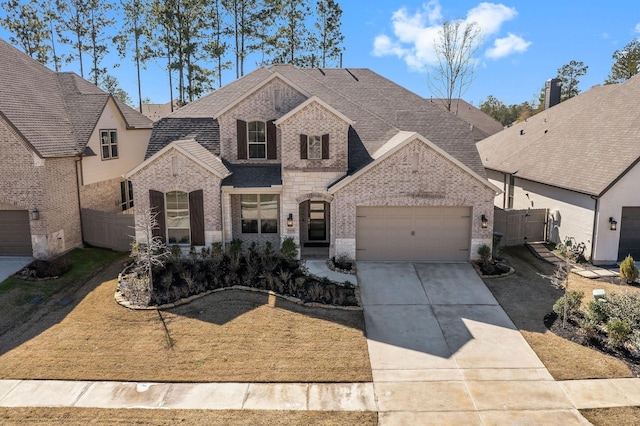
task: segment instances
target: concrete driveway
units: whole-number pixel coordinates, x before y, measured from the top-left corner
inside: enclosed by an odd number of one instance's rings
[[[463,424],[470,425],[493,424],[547,424],[551,418],[553,424],[587,424],[549,373],[473,269],[470,264],[382,263],[358,262],[358,274],[364,311],[369,353],[373,372],[375,394],[382,424]]]
[[[4,256],[0,256],[0,282],[4,281],[8,277],[18,271],[23,267],[30,263],[33,259],[30,257],[22,257]]]

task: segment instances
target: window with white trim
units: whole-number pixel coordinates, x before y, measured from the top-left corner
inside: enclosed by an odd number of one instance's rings
[[[241,194],[241,211],[242,233],[257,233],[262,234],[277,233],[278,229],[278,202],[279,198],[277,194]]]
[[[267,155],[267,144],[266,123],[262,121],[253,121],[247,123],[247,129],[248,135],[247,139],[248,143],[248,158],[253,159],[266,159]]]
[[[181,191],[172,191],[165,194],[166,204],[165,214],[166,218],[167,240],[169,244],[181,244],[190,245],[190,227],[189,204],[189,193]]]
[[[317,135],[309,135],[307,141],[307,158],[313,160],[322,159],[322,145],[321,136]]]
[[[115,158],[118,158],[118,153],[117,130],[100,130],[100,134],[101,154],[103,160]]]

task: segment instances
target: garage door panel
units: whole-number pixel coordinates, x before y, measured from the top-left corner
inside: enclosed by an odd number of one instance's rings
[[[471,207],[410,207],[358,207],[356,232],[357,252],[357,260],[424,261],[468,261],[471,232]]]
[[[0,256],[32,256],[32,251],[29,218],[29,213],[25,210],[4,210],[0,212]]]

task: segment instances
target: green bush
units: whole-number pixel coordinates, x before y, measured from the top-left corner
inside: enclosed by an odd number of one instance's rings
[[[620,277],[626,280],[627,283],[632,283],[638,278],[639,274],[638,268],[636,267],[635,262],[632,256],[628,255],[622,262],[620,266]]]
[[[605,303],[603,307],[605,310],[608,318],[620,318],[629,324],[633,329],[640,329],[640,293],[634,292],[624,292],[622,293],[611,293],[607,298],[607,303]]]
[[[579,308],[584,295],[582,291],[571,290],[565,295],[564,295],[555,302],[553,306],[553,311],[560,316],[564,316],[565,296],[567,299],[567,315],[571,315],[577,312]]]
[[[478,255],[479,255],[482,262],[486,264],[487,263],[488,263],[492,256],[491,250],[490,247],[485,244],[484,244],[478,248]]]
[[[585,316],[591,321],[596,324],[601,324],[606,323],[609,317],[608,312],[608,303],[596,302],[594,299],[587,304],[585,311]]]
[[[618,318],[612,318],[607,324],[607,331],[610,343],[614,346],[619,346],[627,341],[631,333],[631,328],[629,324],[625,321]]]
[[[298,248],[293,238],[287,237],[282,241],[280,251],[280,255],[284,260],[288,262],[292,262],[296,260],[298,256]]]

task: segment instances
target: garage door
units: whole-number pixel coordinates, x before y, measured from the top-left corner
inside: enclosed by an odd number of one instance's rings
[[[618,261],[622,260],[629,254],[631,254],[635,260],[640,260],[640,207],[623,207],[621,221],[619,228],[620,235],[618,255]]]
[[[357,260],[420,261],[469,261],[470,255],[471,221],[471,207],[357,207],[356,238],[356,252]]]
[[[25,210],[2,210],[0,213],[0,256],[32,256],[32,251],[29,220],[29,213]]]

